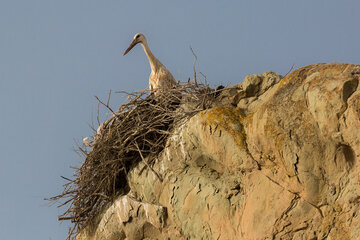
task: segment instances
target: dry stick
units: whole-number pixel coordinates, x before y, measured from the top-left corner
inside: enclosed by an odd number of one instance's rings
[[[288,71],[284,77],[285,78],[292,70],[295,64],[295,62],[291,67],[289,71]]]
[[[194,79],[196,86],[198,86],[197,81],[196,68],[197,56],[194,52],[191,46],[190,45],[190,49],[192,53],[194,56],[193,70],[194,72]]]
[[[73,180],[70,179],[63,176],[59,176],[62,178],[68,181],[72,182]]]
[[[94,97],[103,105],[111,111],[114,116],[120,120],[116,114],[111,108],[110,106],[104,103],[96,96]]]
[[[151,91],[147,89],[143,89],[145,90],[140,90],[130,93],[129,92],[120,90],[121,91],[115,91],[115,93],[125,94],[129,96],[127,97],[131,96],[136,97],[141,96]],[[137,94],[139,93],[142,95]]]
[[[128,109],[127,116],[123,117],[125,118],[121,120],[121,119],[118,118],[118,120],[120,120],[120,124],[123,124],[128,118],[129,117],[130,117],[132,112],[134,112],[137,107],[136,105],[135,107],[130,110],[129,111]]]
[[[70,217],[58,217],[57,221],[58,220],[59,221],[67,220],[71,220],[77,218],[74,216]]]
[[[134,105],[136,109],[137,106],[136,101],[138,101],[138,99],[142,97],[144,95],[143,93],[137,96],[133,99],[130,102],[130,103],[122,105],[119,109],[118,112],[124,113],[127,113],[126,112],[127,111],[131,111],[134,109],[129,109],[125,111],[125,112],[123,112],[123,109],[128,108],[132,105]]]
[[[97,108],[97,118],[98,126],[102,125],[101,124],[99,118],[99,110],[100,104],[98,101]]]
[[[76,227],[72,228],[69,232],[67,237],[66,240],[69,240],[73,234],[74,230],[75,232],[75,228]]]
[[[158,173],[154,170],[153,169],[146,161],[143,156],[139,147],[137,143],[135,141],[135,145],[139,153],[142,160],[145,164],[157,177],[160,181],[161,182],[163,182],[163,180]]]
[[[109,90],[108,98],[107,103],[106,105],[109,106],[109,103],[111,95],[111,90]]]
[[[199,72],[204,78],[204,82],[207,83],[207,79],[206,75],[201,72]]]

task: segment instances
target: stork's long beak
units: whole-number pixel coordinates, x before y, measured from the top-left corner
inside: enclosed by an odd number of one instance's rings
[[[123,55],[124,56],[138,43],[140,43],[135,40],[137,39],[134,39],[126,50]]]

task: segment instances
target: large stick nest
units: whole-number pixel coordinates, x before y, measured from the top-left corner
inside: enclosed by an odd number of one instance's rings
[[[108,108],[112,114],[111,118],[101,124],[89,145],[91,150],[87,147],[78,147],[85,157],[83,164],[74,172],[74,180],[67,179],[63,193],[50,199],[56,201],[61,200],[59,207],[67,206],[67,210],[60,216],[58,220],[71,220],[73,224],[67,239],[74,238],[74,234],[85,228],[102,210],[104,206],[110,203],[118,196],[126,194],[129,190],[127,179],[127,174],[139,161],[143,161],[147,157],[150,161],[162,151],[169,135],[177,124],[189,118],[198,112],[211,107],[216,97],[217,93],[204,84],[188,83],[166,92],[158,92],[156,96],[145,91],[128,94],[128,102],[120,106],[117,112],[113,111],[107,103],[99,102]],[[145,164],[151,168],[151,162]],[[161,181],[161,176],[157,174]]]

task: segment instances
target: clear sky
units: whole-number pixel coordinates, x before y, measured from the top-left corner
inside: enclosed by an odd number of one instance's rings
[[[147,88],[150,68],[142,48],[137,45],[126,57],[121,56],[136,32],[146,34],[151,50],[173,74],[178,79],[185,80],[192,75],[193,56],[189,48],[190,44],[198,56],[197,69],[206,75],[208,82],[212,85],[240,83],[247,74],[259,74],[269,70],[284,74],[295,64],[295,68],[321,62],[343,62],[360,64],[360,0],[309,0],[295,1],[291,0],[197,1],[164,1],[76,0],[0,0],[0,150],[1,154],[0,181],[0,239],[53,239],[64,239],[67,234],[68,223],[59,224],[56,219],[59,212],[56,207],[49,207],[43,198],[53,196],[61,192],[64,181],[59,176],[71,177],[73,172],[70,166],[79,166],[82,160],[73,150],[76,142],[91,134],[90,124],[96,121],[97,102],[93,95],[105,99],[110,89],[114,91],[122,90],[129,91]],[[114,95],[110,104],[116,109],[121,102],[121,98]]]

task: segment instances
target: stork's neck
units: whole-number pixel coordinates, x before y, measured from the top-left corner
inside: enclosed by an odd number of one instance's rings
[[[141,43],[142,47],[143,47],[146,54],[148,58],[151,68],[152,71],[155,72],[162,66],[161,62],[154,56],[149,47],[146,41],[143,43]]]

